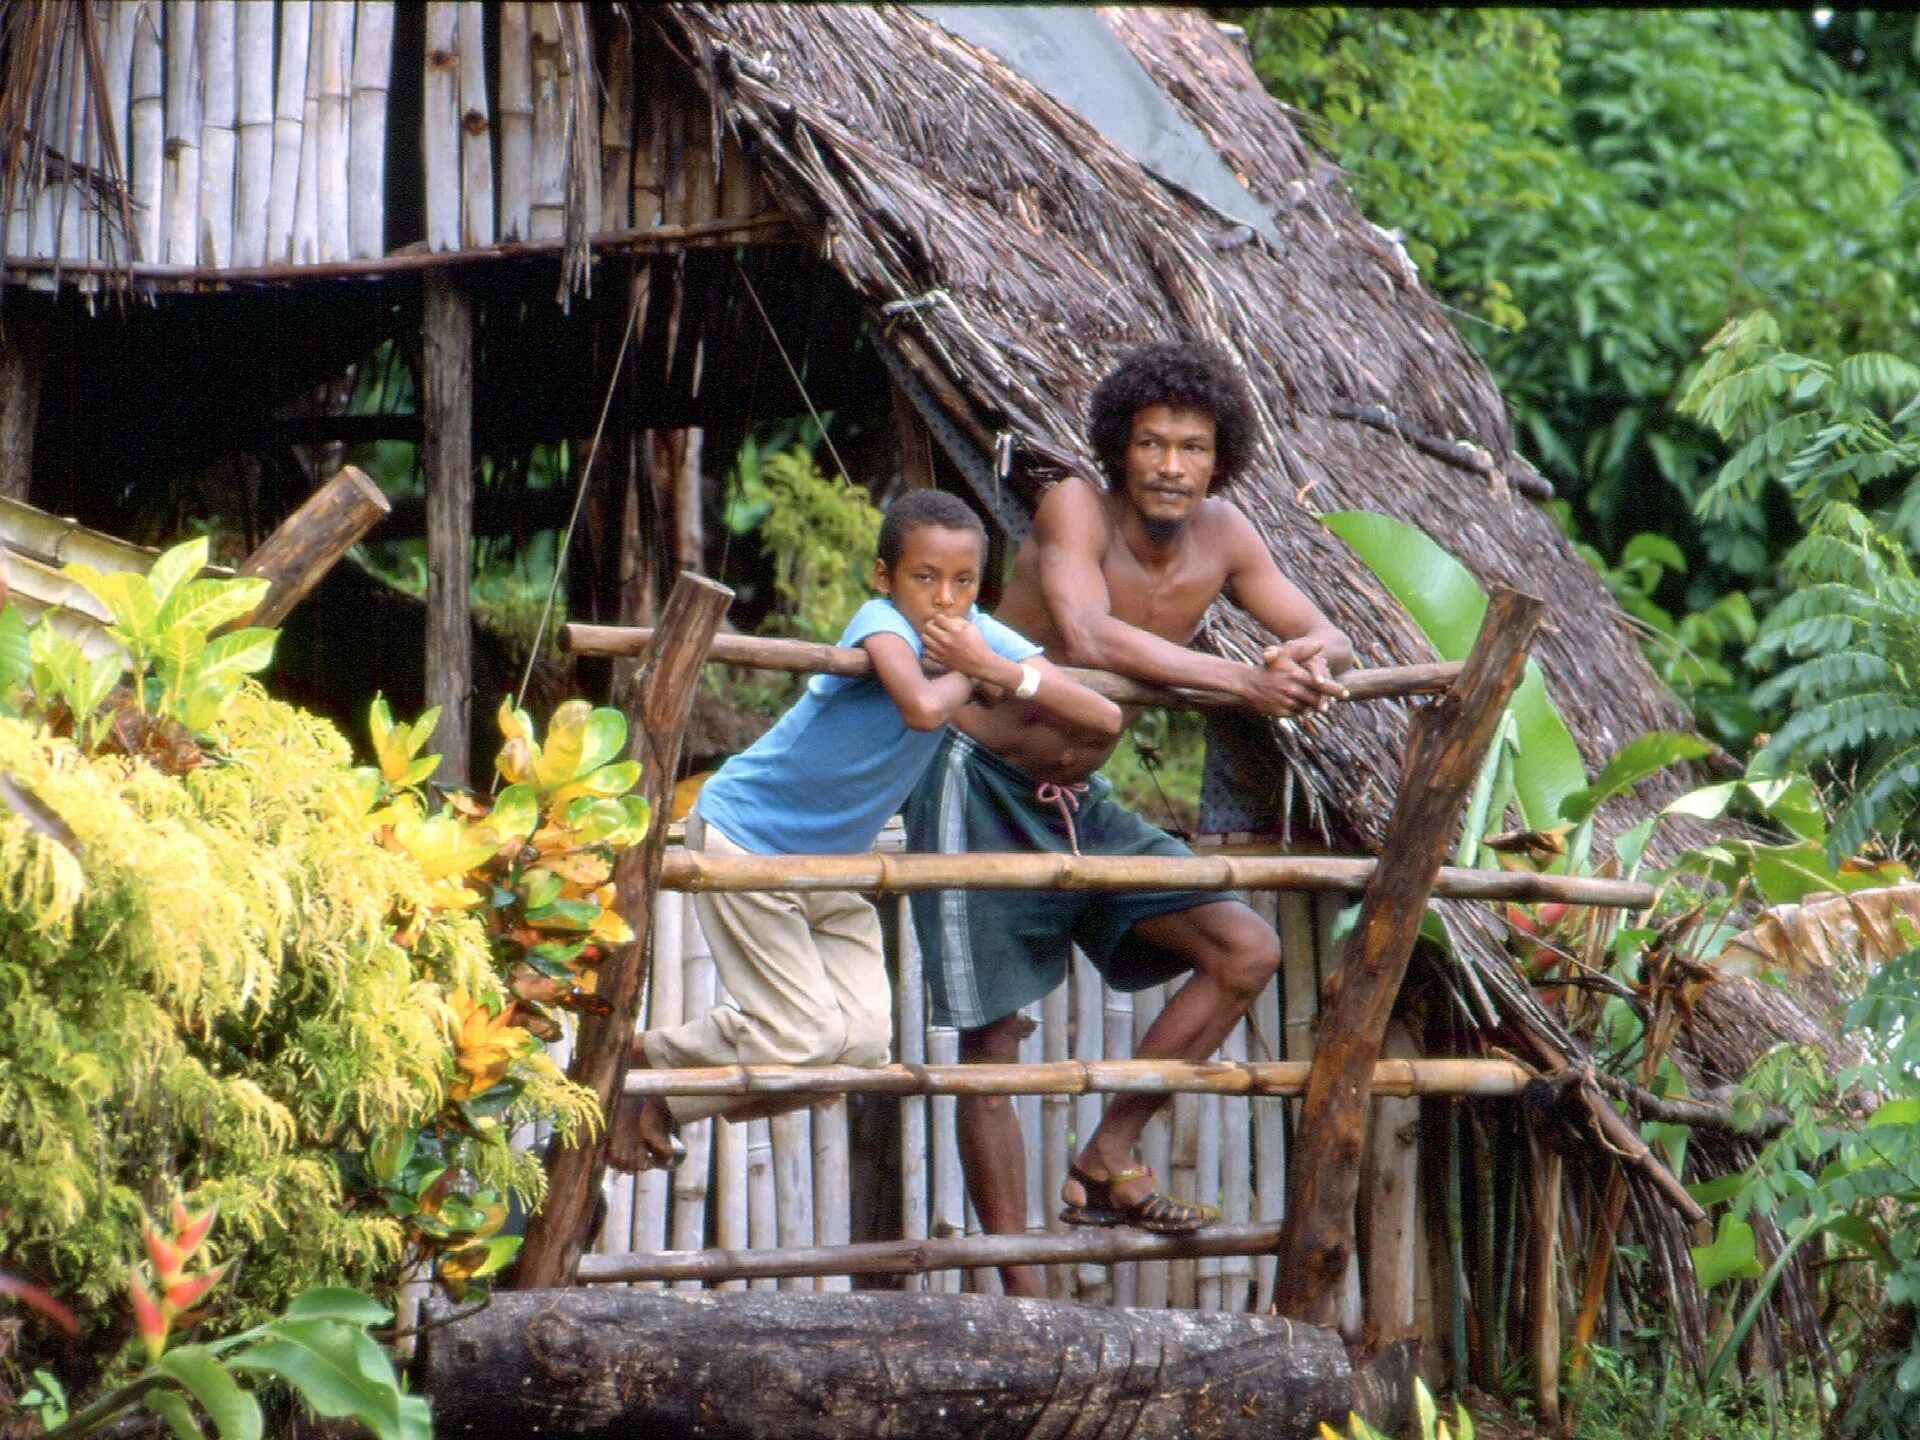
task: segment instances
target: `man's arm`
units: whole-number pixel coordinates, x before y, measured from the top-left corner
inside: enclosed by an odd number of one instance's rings
[[[1107,542],[1107,519],[1099,493],[1083,481],[1069,479],[1049,489],[1037,507],[1033,533],[1041,594],[1066,664],[1112,671],[1151,683],[1218,690],[1235,695],[1265,714],[1290,715],[1315,707],[1330,690],[1307,678],[1303,667],[1277,670],[1271,665],[1252,666],[1197,651],[1115,617],[1101,562]],[[1235,515],[1257,545],[1259,536],[1236,510]],[[1318,612],[1294,590],[1314,618]]]
[[[1263,663],[1270,671],[1304,680],[1318,692],[1315,708],[1323,708],[1326,696],[1345,696],[1333,678],[1352,667],[1354,657],[1349,639],[1327,619],[1311,599],[1280,571],[1259,532],[1239,509],[1229,504],[1222,508],[1230,526],[1228,593],[1235,602],[1283,640],[1281,645],[1265,647]]]

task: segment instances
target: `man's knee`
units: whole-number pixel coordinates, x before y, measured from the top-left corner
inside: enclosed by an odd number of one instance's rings
[[[1030,1028],[1030,1022],[1018,1011],[977,1028],[961,1029],[959,1033],[959,1058],[964,1063],[1014,1063],[1018,1061],[1020,1044]]]
[[[1245,910],[1223,925],[1206,968],[1222,986],[1249,1003],[1263,991],[1276,973],[1280,962],[1280,945],[1275,931],[1250,910]]]

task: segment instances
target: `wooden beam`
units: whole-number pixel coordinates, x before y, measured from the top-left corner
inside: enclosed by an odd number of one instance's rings
[[[610,1112],[626,1075],[629,1042],[637,1020],[666,830],[686,722],[706,654],[733,594],[729,589],[697,576],[682,574],[669,598],[660,625],[662,644],[641,678],[629,727],[631,751],[642,766],[641,788],[655,819],[644,842],[620,855],[615,868],[616,905],[636,939],[603,961],[596,977],[596,993],[607,1005],[606,1013],[582,1016],[570,1077],[596,1093],[603,1115]],[[597,1135],[551,1151],[546,1203],[531,1222],[515,1274],[518,1289],[546,1288],[571,1282],[586,1244],[594,1197],[599,1193],[606,1153]]]
[[[240,624],[276,627],[346,552],[389,512],[388,501],[377,485],[359,468],[349,465],[336,473],[240,564],[238,575],[268,579],[272,585],[261,605]]]
[[[1350,1368],[1337,1336],[1263,1316],[1152,1311],[970,1295],[756,1292],[722,1294],[590,1288],[555,1294],[498,1294],[476,1314],[438,1303],[428,1305],[414,1375],[433,1403],[435,1433],[444,1440],[500,1436],[702,1436],[709,1440],[841,1440],[847,1436],[912,1436],[919,1440],[1023,1440],[1036,1436],[1121,1436],[1134,1440],[1306,1440],[1353,1405]]]
[[[798,673],[823,673],[862,679],[873,672],[866,650],[781,638],[729,634],[716,637],[711,657],[716,662]],[[1106,672],[1063,667],[1066,674],[1118,703],[1196,709],[1245,708],[1245,701],[1223,692],[1150,685]],[[1353,670],[1340,678],[1351,700],[1371,700],[1442,692],[1455,682],[1462,668],[1458,661],[1432,664]],[[643,627],[602,626],[574,622],[564,627],[565,648],[582,655],[645,655],[654,631]]]
[[[715,892],[851,890],[883,894],[950,889],[1025,889],[1116,892],[1176,889],[1229,890],[1367,891],[1387,862],[1366,858],[1219,854],[1189,857],[1060,855],[1021,852],[941,855],[919,853],[803,856],[720,855],[676,850],[664,858],[660,884],[667,889]],[[1594,877],[1443,867],[1435,875],[1432,892],[1447,899],[1549,901],[1634,910],[1652,906],[1656,892],[1649,884]]]
[[[432,744],[442,758],[440,776],[449,783],[465,786],[471,778],[469,726],[472,679],[472,629],[470,607],[472,512],[472,409],[473,340],[471,299],[454,279],[436,272],[427,276],[423,299],[421,413],[423,426],[422,465],[427,502],[428,593],[425,644],[426,700],[442,708]]]
[[[832,1275],[903,1275],[1015,1265],[1097,1264],[1266,1253],[1277,1239],[1278,1225],[1271,1223],[1219,1224],[1185,1236],[1162,1236],[1129,1229],[1085,1229],[1056,1234],[979,1235],[770,1249],[717,1249],[583,1256],[579,1271],[580,1284],[656,1281],[668,1282],[810,1277]]]
[[[1326,1325],[1336,1323],[1341,1290],[1353,1251],[1353,1222],[1372,1074],[1426,908],[1467,796],[1508,699],[1522,676],[1528,647],[1545,609],[1540,601],[1503,588],[1493,593],[1475,645],[1454,687],[1411,720],[1403,779],[1382,845],[1383,856],[1363,895],[1361,912],[1324,1006],[1317,1050],[1303,1103],[1299,1139],[1292,1157],[1289,1204],[1279,1252],[1273,1308],[1295,1319]]]
[[[876,1067],[841,1065],[805,1066],[762,1064],[680,1069],[641,1068],[627,1073],[623,1091],[629,1095],[820,1095],[834,1093],[910,1095],[1043,1095],[1187,1093],[1272,1096],[1298,1095],[1305,1089],[1311,1061],[1204,1061],[1116,1059],[993,1064],[898,1064]],[[1376,1097],[1451,1095],[1494,1098],[1520,1095],[1533,1073],[1511,1060],[1467,1058],[1388,1058],[1375,1063],[1369,1091]]]
[[[11,255],[4,258],[4,272],[26,275],[57,272],[63,275],[97,275],[155,282],[178,281],[195,287],[370,277],[516,259],[560,258],[564,245],[563,238],[532,241],[508,241],[456,251],[436,252],[410,250],[381,257],[296,263],[275,261],[255,266],[212,267],[195,264],[70,260],[39,256]],[[784,213],[772,213],[678,226],[660,226],[589,237],[595,256],[664,253],[693,248],[799,243],[800,236]]]

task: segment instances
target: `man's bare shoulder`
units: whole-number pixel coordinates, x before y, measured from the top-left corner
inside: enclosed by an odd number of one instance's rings
[[[1070,475],[1050,484],[1041,494],[1035,509],[1035,525],[1042,530],[1068,524],[1080,531],[1091,516],[1105,516],[1105,492],[1082,477]]]

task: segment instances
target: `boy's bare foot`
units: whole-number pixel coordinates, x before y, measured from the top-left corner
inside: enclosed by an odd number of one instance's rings
[[[671,1114],[663,1098],[655,1096],[640,1098],[623,1096],[617,1102],[607,1136],[608,1164],[617,1170],[633,1173],[675,1166],[686,1152],[672,1129]]]

